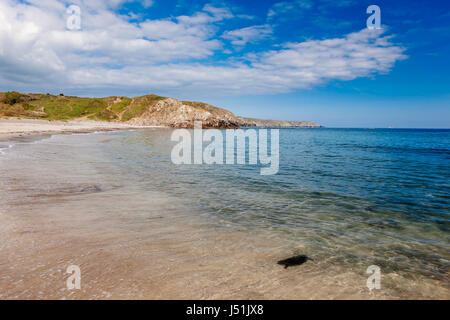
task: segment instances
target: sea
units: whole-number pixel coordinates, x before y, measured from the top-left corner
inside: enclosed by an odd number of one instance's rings
[[[171,158],[173,129],[151,128],[139,130],[71,134],[47,134],[11,137],[0,140],[0,232],[3,238],[0,244],[0,298],[185,299],[450,299],[450,130],[418,129],[279,128],[279,169],[276,175],[261,175],[261,165],[239,164],[174,164]],[[70,265],[79,265],[82,273],[82,290],[72,291],[66,288],[66,268]],[[299,255],[307,256],[306,262],[286,268],[276,262]],[[372,286],[373,270],[378,270],[378,287]]]

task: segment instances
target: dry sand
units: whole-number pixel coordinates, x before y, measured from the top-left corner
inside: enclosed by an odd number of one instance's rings
[[[124,123],[111,122],[89,121],[69,121],[65,122],[61,121],[54,121],[31,119],[21,119],[11,118],[9,119],[0,119],[0,136],[6,136],[20,134],[52,133],[63,132],[83,132],[100,131],[121,130],[132,129],[149,128],[149,126],[141,126]]]

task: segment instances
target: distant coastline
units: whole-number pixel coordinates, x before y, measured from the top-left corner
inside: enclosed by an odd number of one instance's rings
[[[202,121],[204,128],[213,128],[230,129],[244,127],[265,127],[270,128],[297,127],[314,128],[322,126],[314,121],[294,121],[266,120],[240,117],[224,109],[200,102],[182,101],[156,95],[148,95],[130,98],[122,96],[114,96],[102,98],[88,98],[71,96],[44,94],[27,94],[16,92],[0,92],[0,118],[14,118],[37,119],[51,121],[76,121],[79,126],[80,122],[93,121],[123,126],[141,127],[156,126],[179,128],[192,128],[195,121]],[[105,124],[100,126],[109,126]]]

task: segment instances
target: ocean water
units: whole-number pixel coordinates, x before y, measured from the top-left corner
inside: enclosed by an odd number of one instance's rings
[[[280,167],[277,175],[262,176],[258,165],[174,165],[169,155],[174,144],[170,141],[171,129],[155,129],[72,135],[58,135],[0,141],[0,187],[2,191],[0,216],[4,235],[8,235],[0,250],[11,255],[2,266],[22,270],[20,276],[2,269],[0,260],[0,273],[9,275],[0,279],[0,288],[5,288],[4,297],[69,297],[62,287],[57,295],[51,288],[62,285],[53,278],[46,279],[53,285],[34,284],[37,289],[20,289],[19,281],[30,286],[31,271],[23,270],[23,264],[40,264],[39,279],[49,277],[48,270],[61,273],[66,262],[75,260],[92,271],[88,279],[89,285],[82,297],[107,298],[141,297],[146,298],[369,298],[449,298],[450,240],[450,130],[350,129],[280,129]],[[382,289],[370,291],[366,288],[367,267],[377,265],[382,273]],[[303,253],[312,259],[303,265],[286,269],[276,264],[277,260]],[[34,256],[20,246],[34,240],[42,254]],[[105,261],[111,264],[113,276],[108,278],[98,270]],[[75,239],[79,246],[70,245]]]

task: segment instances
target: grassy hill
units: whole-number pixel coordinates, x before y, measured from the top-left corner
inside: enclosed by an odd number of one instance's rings
[[[272,127],[320,127],[317,123],[310,121],[282,121],[253,119],[237,117],[229,111],[200,102],[181,101],[152,94],[148,95],[130,98],[122,96],[115,96],[100,98],[88,98],[71,96],[44,94],[27,94],[16,92],[0,92],[0,117],[10,117],[55,120],[89,120],[123,122],[127,122],[139,125],[158,125],[176,127],[192,127],[194,121],[202,121],[205,127],[214,128],[235,128],[243,126]]]
[[[52,120],[62,120],[85,119],[105,121],[127,121],[133,118],[138,117],[146,110],[146,107],[166,98],[155,95],[150,95],[133,98],[115,96],[103,98],[86,98],[60,95],[58,96],[47,94],[24,94],[17,92],[7,92],[5,93],[0,93],[0,115],[8,117],[38,118]]]

